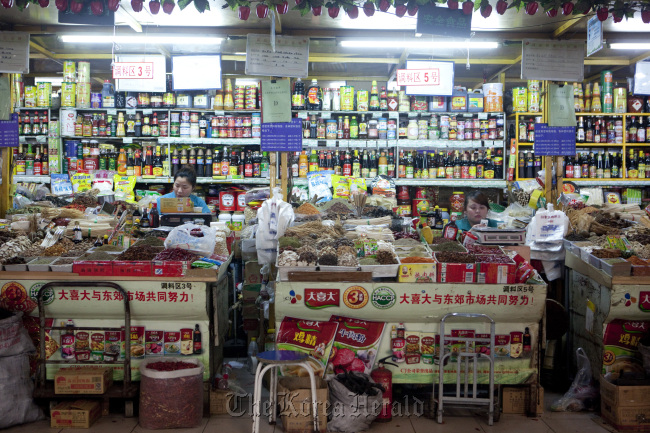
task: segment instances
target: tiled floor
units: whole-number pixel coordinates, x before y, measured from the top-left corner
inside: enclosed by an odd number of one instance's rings
[[[603,424],[600,417],[592,413],[555,413],[548,410],[550,405],[560,395],[547,393],[545,400],[546,411],[541,417],[529,418],[522,415],[502,415],[500,421],[491,426],[487,425],[486,415],[475,415],[462,411],[457,412],[455,416],[445,416],[443,425],[431,419],[415,416],[395,418],[389,423],[373,423],[368,433],[488,433],[492,432],[505,433],[603,433],[614,430]],[[103,433],[146,433],[155,431],[145,429],[139,426],[136,418],[125,418],[120,415],[110,415],[99,420],[89,429],[49,429],[49,421],[45,420],[6,429],[2,433],[46,433],[65,432],[78,433],[82,432]],[[203,419],[201,426],[191,429],[171,429],[163,431],[171,433],[250,433],[252,425],[250,417],[233,418],[228,416],[213,416]],[[282,433],[281,425],[271,427],[264,418],[260,424],[260,433]]]

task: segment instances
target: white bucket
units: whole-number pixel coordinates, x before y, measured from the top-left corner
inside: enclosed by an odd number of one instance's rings
[[[483,83],[484,105],[484,111],[489,112],[503,112],[503,83]]]

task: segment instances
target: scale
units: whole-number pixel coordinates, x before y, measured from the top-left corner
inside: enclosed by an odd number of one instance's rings
[[[478,239],[478,243],[488,245],[494,244],[497,245],[519,245],[525,243],[526,232],[526,228],[514,228],[502,229],[486,227],[475,227],[470,230]]]
[[[171,214],[163,214],[161,217],[160,225],[170,227],[176,227],[184,224],[188,222],[194,223],[196,219],[202,220],[204,225],[209,226],[212,221],[213,215],[210,213],[175,213]]]

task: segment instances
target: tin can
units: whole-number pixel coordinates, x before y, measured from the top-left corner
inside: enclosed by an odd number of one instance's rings
[[[61,88],[61,107],[76,107],[76,83],[72,82],[63,82]]]
[[[229,127],[225,130],[227,130],[227,138],[236,138],[235,128],[233,127]]]
[[[67,60],[63,62],[63,82],[75,82],[76,80],[76,65],[74,61],[70,60]]]
[[[76,108],[90,108],[90,94],[91,86],[89,82],[78,82],[76,88]]]
[[[91,108],[102,108],[102,97],[101,93],[91,93]]]
[[[170,92],[168,93],[164,93],[163,96],[163,106],[169,108],[171,108],[175,106],[175,94]]]
[[[395,119],[388,119],[387,126],[387,139],[397,139],[397,123]]]
[[[260,138],[261,136],[261,126],[257,125],[253,125],[252,128],[252,138]]]
[[[432,140],[436,140],[440,138],[440,130],[436,128],[432,127],[429,127],[428,136],[429,139]]]
[[[48,82],[37,82],[37,100],[36,102],[38,107],[50,107],[51,105],[52,83]]]
[[[252,125],[252,117],[250,116],[244,116],[242,119],[242,126],[245,127],[251,127]]]
[[[354,111],[354,86],[340,86],[340,109],[343,111]]]
[[[190,122],[193,123],[198,123],[200,117],[198,112],[191,112],[190,115]]]
[[[512,89],[513,103],[513,112],[527,112],[527,89],[524,87],[515,87]]]
[[[180,127],[180,136],[183,137],[189,137],[190,135],[190,123],[188,122],[181,122]]]
[[[219,134],[219,138],[227,138],[228,136],[227,131],[227,127],[222,127],[224,126],[220,127],[219,128],[218,132]]]
[[[90,64],[91,63],[82,61],[83,62],[78,62],[77,67],[77,74],[76,81],[79,83],[89,83],[91,78],[90,73]]]
[[[252,116],[252,126],[261,126],[261,114],[259,113],[253,113]]]
[[[14,107],[19,108],[24,107],[24,101],[25,97],[24,90],[24,83],[22,79],[22,74],[14,74],[14,89],[13,93],[14,101]]]
[[[236,116],[234,119],[235,123],[235,127],[238,128],[242,128],[243,126],[243,118],[239,116]]]
[[[528,112],[535,113],[539,112],[540,110],[539,97],[539,91],[530,91],[529,89],[528,94]]]
[[[240,127],[236,128],[235,129],[235,138],[243,138],[244,136],[244,131],[243,133],[244,128]]]
[[[456,139],[459,140],[464,140],[465,138],[465,123],[463,122],[459,122],[457,126],[456,135]]]
[[[538,80],[528,80],[527,83],[527,88],[529,92],[532,91],[539,91],[540,89],[540,81]]]
[[[497,129],[495,128],[490,128],[488,131],[488,139],[491,140],[496,140],[497,138]]]
[[[243,138],[252,138],[252,131],[251,127],[244,127],[243,129],[242,127],[243,133]]]
[[[138,95],[138,101],[137,103],[139,108],[146,108],[150,107],[151,103],[151,101],[150,94],[147,92],[139,92]]]
[[[37,87],[35,86],[25,86],[24,91],[24,107],[28,108],[32,108],[36,107],[37,101]]]
[[[368,111],[369,105],[369,92],[366,90],[358,90],[357,93],[357,111]]]
[[[480,140],[481,138],[481,129],[479,128],[474,128],[473,131],[473,137],[471,137],[475,140]]]
[[[442,115],[441,117],[440,115],[440,126],[443,127],[447,127],[447,129],[450,125],[450,116],[446,115]]]
[[[613,113],[625,113],[627,108],[627,89],[624,87],[618,87],[613,89]]]

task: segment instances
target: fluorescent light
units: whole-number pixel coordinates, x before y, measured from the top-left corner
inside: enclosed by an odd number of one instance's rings
[[[220,44],[223,38],[219,37],[193,36],[153,36],[149,35],[145,36],[136,35],[122,36],[87,34],[69,34],[60,36],[63,43],[113,43],[134,45],[135,44],[169,44],[208,45],[215,45]]]
[[[650,50],[650,43],[611,43],[610,46],[611,49],[626,50]]]
[[[41,78],[43,77],[39,77],[35,78],[36,83],[37,82],[47,82],[51,83],[53,87],[59,87],[62,85],[63,79],[62,77],[47,77]]]
[[[483,49],[495,49],[499,47],[499,42],[461,41],[441,41],[403,40],[378,40],[340,40],[340,46],[353,48],[382,49],[390,48],[403,49],[411,48],[424,49],[464,49],[468,48]]]
[[[254,86],[258,86],[259,84],[259,80],[255,79],[236,78],[235,80],[235,84],[237,85],[244,86],[249,85]]]

